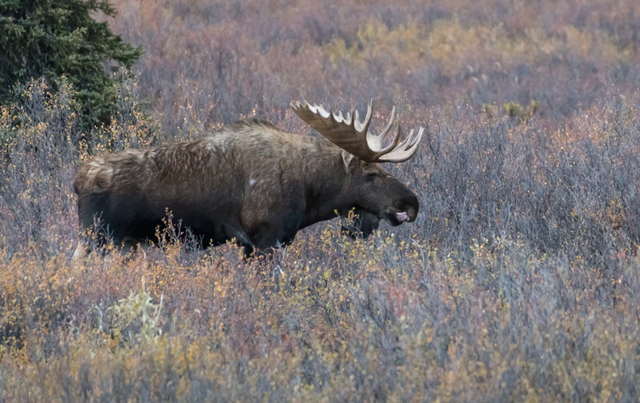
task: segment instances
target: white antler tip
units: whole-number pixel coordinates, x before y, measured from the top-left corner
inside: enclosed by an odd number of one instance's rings
[[[322,104],[318,106],[317,107],[318,113],[324,118],[328,118],[331,114],[330,112],[326,110]]]

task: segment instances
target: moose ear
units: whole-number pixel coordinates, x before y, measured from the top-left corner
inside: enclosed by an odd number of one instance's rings
[[[343,161],[344,164],[347,171],[348,171],[349,167],[354,164],[358,160],[353,155],[348,152],[343,150],[341,153]]]

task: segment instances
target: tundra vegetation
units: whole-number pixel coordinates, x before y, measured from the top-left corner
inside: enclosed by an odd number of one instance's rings
[[[25,88],[23,103],[0,110],[2,169],[0,192],[0,401],[376,401],[638,401],[640,378],[640,259],[640,116],[640,12],[636,0],[494,1],[341,2],[249,1],[116,1],[119,17],[109,25],[128,42],[144,46],[137,81],[123,75],[117,95],[123,111],[79,149],[78,110],[67,84],[48,95],[38,79]],[[420,212],[415,222],[394,228],[384,223],[367,240],[344,237],[336,220],[307,228],[268,261],[242,259],[242,251],[231,243],[204,252],[171,231],[159,234],[161,248],[130,256],[92,254],[76,263],[70,263],[79,235],[73,179],[79,166],[93,154],[196,138],[242,117],[259,116],[288,132],[314,134],[287,107],[290,100],[302,98],[346,108],[374,97],[380,106],[377,122],[390,118],[390,105],[399,103],[402,127],[427,126],[416,157],[389,170],[419,197]],[[143,99],[149,118],[139,115]]]

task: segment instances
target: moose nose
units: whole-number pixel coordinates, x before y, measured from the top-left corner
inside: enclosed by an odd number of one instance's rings
[[[417,217],[419,209],[419,203],[417,198],[415,195],[411,195],[413,196],[407,201],[407,205],[406,210],[410,218],[409,222],[414,222]]]
[[[418,206],[417,203],[415,207],[409,207],[407,210],[407,214],[409,217],[409,222],[412,222],[416,220],[418,212]]]

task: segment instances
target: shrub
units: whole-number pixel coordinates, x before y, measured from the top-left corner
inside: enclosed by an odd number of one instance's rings
[[[158,303],[154,305],[151,295],[145,290],[143,278],[142,289],[136,292],[131,291],[127,298],[122,298],[106,311],[112,311],[113,319],[113,323],[111,327],[111,337],[118,341],[123,340],[131,343],[148,341],[162,335],[162,330],[159,325],[159,321],[162,308],[163,296]]]

